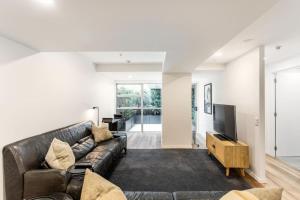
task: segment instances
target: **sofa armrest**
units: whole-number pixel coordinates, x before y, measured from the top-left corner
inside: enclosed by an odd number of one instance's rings
[[[127,132],[121,131],[111,131],[113,135],[114,139],[115,138],[123,136],[127,137]]]
[[[79,162],[81,161],[78,162],[74,164],[75,169],[84,169],[89,168],[87,169],[92,169],[93,166],[92,163],[88,162]],[[72,170],[70,171],[72,174],[74,170]]]
[[[58,192],[65,192],[71,176],[69,172],[65,170],[51,169],[40,169],[38,170],[31,170],[24,173],[24,198],[29,198],[37,196],[48,195]]]

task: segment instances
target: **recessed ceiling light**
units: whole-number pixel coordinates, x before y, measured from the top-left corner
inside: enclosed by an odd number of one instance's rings
[[[214,55],[214,56],[219,57],[223,55],[223,53],[221,52],[216,52]]]
[[[134,77],[132,75],[128,75],[128,78],[131,79]]]
[[[36,2],[41,4],[45,6],[50,6],[48,7],[53,6],[55,5],[55,0],[35,0]]]
[[[247,43],[250,42],[251,42],[255,39],[249,38],[244,40],[243,41],[243,42]]]

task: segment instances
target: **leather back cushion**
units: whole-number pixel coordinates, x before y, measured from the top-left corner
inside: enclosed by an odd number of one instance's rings
[[[13,143],[4,147],[3,152],[5,184],[7,199],[13,200],[17,198],[22,199],[21,195],[23,190],[23,173],[29,170],[41,168],[41,164],[44,160],[50,145],[53,139],[56,138],[60,140],[69,143],[71,147],[74,144],[79,140],[91,134],[92,121],[88,121],[52,131]]]
[[[93,138],[91,137],[87,137],[89,138],[84,138],[73,145],[72,148],[74,155],[76,159],[76,161],[83,157],[92,150],[95,146],[95,142]]]
[[[16,156],[18,156],[20,160],[18,168],[23,167],[25,171],[32,169],[36,169],[40,167],[41,164],[44,160],[53,139],[56,138],[64,142],[69,143],[71,147],[74,144],[79,140],[91,134],[91,124],[92,123],[88,122],[72,125],[68,127],[52,131],[23,140],[12,144],[16,152]]]

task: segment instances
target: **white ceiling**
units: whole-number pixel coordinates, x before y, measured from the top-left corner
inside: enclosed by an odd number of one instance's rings
[[[261,45],[265,46],[265,61],[268,63],[279,61],[295,55],[300,54],[300,0],[281,0],[276,4],[267,12],[245,29],[224,46],[215,52],[222,52],[222,56],[212,55],[206,62],[201,65],[201,67],[205,67],[206,65],[219,64],[224,64],[240,56],[254,48]],[[276,48],[277,46],[282,46],[279,51]]]
[[[91,60],[93,62],[97,64],[138,64],[145,63],[143,64],[163,63],[165,59],[165,52],[82,52],[81,54],[85,56]]]
[[[161,63],[155,64],[148,64],[144,63],[138,64],[134,64],[130,63],[132,64],[96,64],[95,67],[96,71],[99,72],[162,72],[162,65]]]
[[[167,52],[163,70],[169,72],[190,72],[207,58],[260,16],[278,0],[191,0],[187,1],[179,0],[90,0],[0,0],[0,33],[8,37],[41,51],[56,51],[121,52],[126,51],[139,52]]]
[[[136,82],[153,82],[160,83],[162,80],[162,72],[98,72],[99,76],[104,76],[114,81],[123,82],[131,82],[129,83]]]

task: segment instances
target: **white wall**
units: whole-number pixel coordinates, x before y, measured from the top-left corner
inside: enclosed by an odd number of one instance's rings
[[[192,142],[192,130],[191,97],[192,79],[191,74],[181,73],[163,73],[162,84],[162,144],[163,148],[191,148]]]
[[[216,72],[204,72],[193,75],[194,82],[198,82],[199,94],[199,116],[199,133],[205,137],[205,132],[208,131],[213,130],[213,119],[212,115],[208,115],[203,112],[203,86],[208,83],[213,83],[213,103],[236,105],[237,117],[237,129],[238,139],[248,144],[250,149],[250,172],[258,181],[265,182],[265,158],[264,154],[265,150],[265,120],[264,114],[265,110],[264,106],[265,102],[264,95],[264,75],[263,52],[262,48],[258,48],[240,57],[226,65],[224,71]]]
[[[277,73],[277,111],[278,115],[277,122],[277,148],[278,146],[277,156],[300,156],[300,151],[299,144],[300,138],[299,113],[300,107],[299,103],[300,99],[300,92],[296,89],[300,87],[300,74],[299,70],[300,62],[300,55],[278,62],[268,64],[266,74],[266,153],[273,156],[275,155],[274,147],[275,145],[275,122],[274,118],[275,106],[274,78],[274,73]]]
[[[223,70],[215,70],[211,71],[201,71],[193,73],[192,77],[193,83],[197,84],[197,101],[198,113],[197,118],[198,116],[197,122],[198,120],[197,127],[197,133],[200,137],[205,139],[206,137],[206,132],[209,131],[213,131],[213,115],[208,114],[204,113],[204,85],[211,83],[212,83],[212,102],[215,103],[219,103],[222,101],[223,91]]]
[[[224,71],[223,94],[223,104],[229,104],[236,105],[237,115],[237,125],[238,139],[247,143],[250,149],[250,169],[253,174],[258,180],[263,181],[265,180],[265,158],[264,151],[265,153],[264,120],[264,75],[263,52],[262,48],[259,48],[252,51],[232,62],[226,65],[226,70]]]
[[[91,62],[82,57],[77,54],[67,53],[40,53],[0,66],[0,132],[1,136],[0,145],[1,149],[7,144],[24,138],[78,122],[91,119],[95,120],[95,111],[91,110],[91,107],[96,105],[100,106],[100,112],[102,116],[112,115],[111,106],[112,99],[107,97],[106,93],[109,93],[112,88],[108,81],[96,75],[95,69]],[[1,178],[0,194],[3,194],[3,178]],[[1,166],[0,168],[2,176],[2,153],[1,156]]]
[[[96,77],[94,84],[92,84],[93,91],[97,91],[94,94],[96,98],[92,98],[93,104],[94,105],[98,105],[99,107],[99,112],[100,118],[107,117],[112,117],[115,113],[115,96],[116,94],[115,81],[109,77],[108,77],[101,73],[96,72],[95,78]]]

